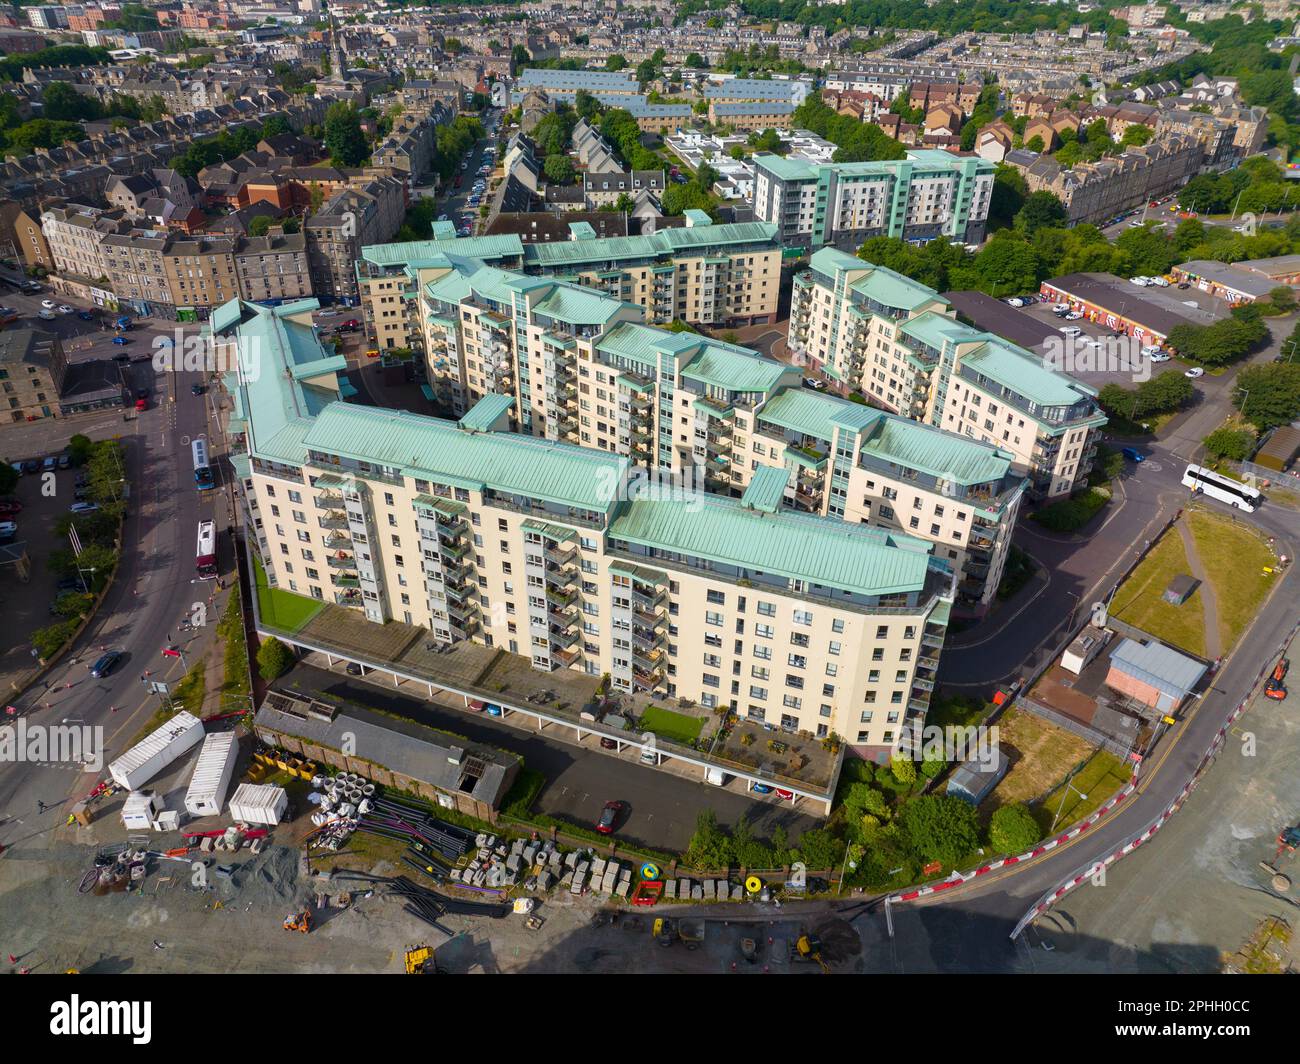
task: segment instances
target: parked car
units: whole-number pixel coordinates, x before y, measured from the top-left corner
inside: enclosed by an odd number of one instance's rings
[[[616,829],[618,822],[626,807],[623,802],[615,800],[606,802],[595,825],[595,829],[602,834],[612,834]]]
[[[1163,363],[1168,362],[1172,359],[1170,355],[1162,351],[1157,351],[1148,356],[1153,363]]]
[[[1139,287],[1147,287],[1150,281],[1145,277],[1135,277],[1130,279],[1130,283]]]
[[[1084,316],[1081,311],[1070,311],[1065,316],[1065,320],[1081,320]]]
[[[191,387],[191,394],[195,396],[202,396],[206,391],[206,386],[201,383],[194,383]]]
[[[607,736],[600,736],[600,746],[604,749],[617,749],[618,744],[615,739]]]
[[[115,336],[112,340],[113,345],[124,346],[129,343],[129,338],[124,336]]]
[[[794,793],[789,790],[778,788],[776,788],[775,792],[778,797],[784,800],[790,801],[794,799]]]
[[[348,662],[346,666],[345,670],[348,675],[359,676],[363,676],[363,668],[358,662]]]
[[[61,304],[56,309],[61,314],[70,314],[75,313],[75,308],[69,305]]]
[[[0,516],[5,517],[13,517],[21,513],[22,508],[22,504],[16,501],[10,502],[0,502]]]
[[[808,377],[803,378],[803,383],[805,386],[815,390],[825,390],[827,384],[823,381],[815,378]]]
[[[76,515],[84,515],[97,512],[100,508],[97,504],[88,502],[76,502],[69,508],[70,512]]]
[[[1005,299],[1006,304],[1016,308],[1022,308],[1025,304],[1023,300],[1015,297]]]
[[[17,534],[18,527],[17,523],[12,521],[0,521],[0,538],[9,538]]]
[[[1200,367],[1193,367],[1184,372],[1185,377],[1194,379],[1202,377],[1206,371]]]
[[[38,317],[44,320],[55,320],[58,316],[54,310],[50,309],[43,309],[38,312]]]
[[[62,470],[68,469],[71,464],[71,457],[66,453],[58,455],[57,462],[58,468]]]
[[[79,311],[77,315],[80,320],[85,321],[94,321],[94,316],[91,312],[82,310],[84,311]]]
[[[23,464],[23,471],[25,474],[32,475],[40,471],[40,463],[35,459],[28,459]]]
[[[42,460],[42,472],[54,472],[57,468],[57,456],[48,456]]]
[[[753,783],[750,788],[754,793],[766,795],[773,792],[773,787],[769,785],[758,783]]]
[[[1125,459],[1139,465],[1146,458],[1143,454],[1132,447],[1123,447],[1122,454]]]
[[[57,304],[54,300],[46,299],[41,302],[41,308],[48,310],[56,310]]]
[[[1156,286],[1156,287],[1165,288],[1169,287],[1169,281],[1163,277],[1155,277],[1149,278],[1149,283]]]
[[[1075,337],[1081,335],[1082,331],[1078,326],[1074,326],[1064,326],[1060,328],[1060,332],[1067,337]]]
[[[116,666],[124,655],[119,651],[108,651],[97,659],[91,667],[91,675],[95,678],[102,678],[108,675]]]

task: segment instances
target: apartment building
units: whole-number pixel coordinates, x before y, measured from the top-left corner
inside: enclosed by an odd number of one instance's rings
[[[692,333],[675,333],[645,325],[638,307],[584,288],[470,263],[461,263],[424,287],[419,311],[426,325],[427,376],[440,403],[459,415],[503,417],[524,432],[624,456],[634,465],[700,483],[708,492],[739,496],[749,490],[760,470],[776,469],[781,483],[763,483],[779,505],[898,531],[934,542],[936,556],[946,558],[958,575],[958,606],[979,613],[991,606],[1016,518],[1024,477],[1011,472],[1012,453],[838,398],[802,388],[799,369],[745,348]]]
[[[883,408],[995,447],[1011,456],[1011,471],[1029,478],[1029,492],[1036,497],[1051,497],[1070,493],[1089,472],[1099,432],[1105,421],[1091,388],[1045,365],[1042,358],[999,337],[958,323],[947,300],[917,282],[829,247],[813,254],[809,269],[794,278],[788,345],[795,358],[819,369],[846,394],[858,391]]]
[[[203,320],[213,308],[240,296],[239,279],[235,266],[234,241],[230,238],[197,237],[172,240],[163,250],[164,274],[180,320]]]
[[[121,210],[108,211],[80,204],[69,204],[65,206],[50,208],[41,214],[41,227],[57,273],[70,278],[93,281],[108,276],[100,246],[107,236],[129,230],[129,223]]]
[[[278,228],[274,228],[263,237],[242,238],[234,248],[234,261],[241,297],[252,302],[275,302],[301,299],[312,294],[311,280],[305,235],[301,232],[289,234]]]
[[[169,320],[175,319],[177,305],[165,263],[165,254],[174,239],[167,230],[134,230],[127,233],[114,234],[105,238],[101,246],[109,287],[117,298],[119,305],[139,315]]]
[[[960,243],[980,243],[984,237],[993,185],[995,165],[975,155],[965,156],[941,150],[910,150],[904,160],[852,163],[815,163],[768,154],[754,155],[754,217],[777,226],[781,244],[815,250],[828,244],[852,250],[869,238],[880,235],[922,241],[942,236]]]
[[[61,343],[57,334],[25,328],[11,328],[0,332],[0,419],[13,423],[60,416],[59,387],[65,364]]]
[[[359,298],[356,265],[364,245],[387,242],[402,224],[406,203],[406,185],[401,178],[376,175],[368,177],[337,193],[307,219],[304,226],[312,291],[325,301],[355,305]]]
[[[761,223],[708,224],[708,217],[695,212],[686,226],[660,230],[646,236],[579,239],[545,243],[525,243],[514,235],[423,241],[363,247],[356,268],[356,283],[378,348],[418,347],[422,331],[413,300],[429,281],[451,268],[452,258],[477,259],[494,266],[544,277],[565,278],[641,307],[646,321],[665,325],[674,320],[721,325],[772,323],[777,311],[782,253],[774,226]]]
[[[805,100],[811,88],[809,81],[778,79],[727,78],[717,82],[709,81],[701,91],[701,96],[712,104],[761,103],[787,103],[793,109]]]
[[[270,580],[279,588],[364,613],[376,625],[392,618],[427,628],[441,644],[468,640],[519,655],[540,671],[567,669],[608,676],[615,691],[652,692],[722,708],[790,732],[843,736],[857,753],[880,760],[917,742],[912,729],[924,722],[953,598],[953,572],[923,541],[898,533],[779,509],[764,490],[739,499],[691,491],[656,493],[633,490],[631,463],[622,455],[486,428],[492,417],[455,422],[337,402],[338,359],[324,356],[311,325],[311,300],[270,309],[236,301],[214,312],[210,331],[222,349],[260,352],[261,372],[242,372],[228,381],[247,448],[235,461],[254,542]]]
[[[710,124],[724,125],[737,132],[751,132],[772,129],[790,129],[793,123],[794,105],[781,101],[763,101],[759,102],[710,103],[708,113]]]
[[[41,229],[40,221],[27,212],[19,203],[12,201],[0,202],[0,251],[22,261],[27,268],[42,268],[49,272],[55,270],[52,253]]]

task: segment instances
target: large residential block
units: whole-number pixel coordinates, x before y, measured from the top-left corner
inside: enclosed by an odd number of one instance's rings
[[[870,237],[889,236],[918,241],[942,237],[961,243],[979,243],[984,237],[993,185],[994,165],[979,157],[958,155],[942,150],[914,150],[903,160],[851,163],[816,163],[769,154],[754,155],[754,217],[777,226],[781,244],[815,250],[827,245],[853,250]]]
[[[356,285],[378,348],[419,347],[422,331],[416,298],[425,285],[450,269],[452,258],[477,259],[491,265],[543,277],[564,277],[641,308],[644,321],[666,325],[674,320],[719,325],[742,325],[774,322],[777,311],[782,252],[773,226],[761,223],[707,224],[661,230],[647,236],[581,239],[552,243],[525,243],[516,235],[411,242],[364,247],[356,267]]]
[[[272,309],[234,300],[214,313],[209,327],[223,358],[238,357],[241,370],[227,379],[237,410],[231,428],[248,450],[234,459],[254,544],[271,582],[283,589],[358,611],[376,625],[392,619],[427,628],[438,643],[469,640],[519,655],[543,672],[564,669],[608,675],[615,691],[653,692],[719,707],[790,732],[842,736],[858,753],[879,759],[917,745],[953,600],[953,572],[926,541],[902,533],[782,510],[765,477],[741,499],[685,489],[637,491],[634,464],[621,455],[501,430],[499,402],[455,422],[340,402],[337,377],[344,360],[323,353],[311,323],[313,299]]]
[[[859,392],[888,410],[991,445],[1012,456],[1012,470],[1029,478],[1031,491],[1037,498],[1069,494],[1089,472],[1100,427],[1106,423],[1091,388],[1044,364],[1044,359],[997,336],[958,323],[947,300],[914,280],[829,247],[813,254],[809,269],[794,278],[788,343],[796,358],[819,369],[845,393]]]

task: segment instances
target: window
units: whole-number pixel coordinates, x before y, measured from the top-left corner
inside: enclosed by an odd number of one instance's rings
[[[724,618],[722,614],[711,611],[706,611],[706,624],[717,627],[724,625]]]
[[[708,590],[706,595],[708,603],[715,604],[725,604],[725,593],[714,590]]]

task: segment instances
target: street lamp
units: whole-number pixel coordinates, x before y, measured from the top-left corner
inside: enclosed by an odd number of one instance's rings
[[[1057,823],[1063,810],[1065,801],[1071,791],[1077,794],[1081,800],[1086,801],[1089,796],[1072,785],[1073,774],[1067,779],[1061,801],[1048,833],[1050,835],[1054,830]]]

